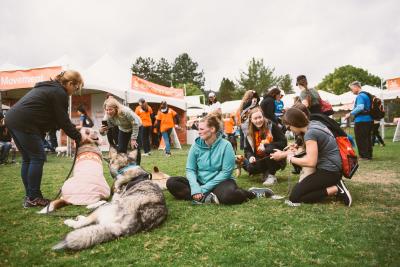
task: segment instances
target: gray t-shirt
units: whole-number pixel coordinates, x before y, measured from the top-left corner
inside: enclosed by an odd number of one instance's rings
[[[313,88],[309,88],[308,90],[305,89],[301,91],[299,96],[302,101],[306,99],[309,102],[311,98],[311,102],[310,104],[311,106],[318,105],[320,104],[319,99],[320,97],[318,91]],[[308,98],[309,96],[310,98],[310,99]]]
[[[304,141],[313,140],[317,142],[318,148],[318,159],[316,168],[334,172],[340,172],[342,168],[342,164],[338,146],[335,139],[333,135],[327,127],[318,121],[311,121],[309,125],[308,130],[304,136]]]

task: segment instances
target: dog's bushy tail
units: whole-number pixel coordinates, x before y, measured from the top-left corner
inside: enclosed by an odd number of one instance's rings
[[[98,224],[96,225],[92,225],[72,231],[66,236],[64,240],[60,242],[51,249],[56,250],[65,249],[76,250],[80,250],[85,249],[104,242],[117,238],[117,234],[112,231],[112,227],[104,225]]]

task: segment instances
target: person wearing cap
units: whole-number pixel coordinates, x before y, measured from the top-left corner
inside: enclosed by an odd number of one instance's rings
[[[152,121],[151,117],[153,116],[153,111],[152,109],[143,98],[139,98],[139,105],[136,107],[135,112],[141,119],[142,121],[142,125],[139,130],[140,132],[140,143],[143,147],[144,153],[141,155],[146,156],[147,156],[151,154],[150,149],[150,137],[152,133]]]
[[[208,109],[208,113],[218,112],[218,113],[222,114],[221,105],[221,103],[217,100],[216,95],[214,92],[210,92],[208,95],[208,105],[209,105]]]
[[[156,126],[161,134],[165,144],[165,153],[167,157],[171,156],[170,147],[170,135],[174,127],[178,128],[179,123],[179,119],[177,114],[173,109],[169,108],[166,102],[167,101],[162,101],[158,112],[156,118]]]
[[[320,102],[320,98],[319,94],[317,90],[313,88],[308,88],[308,83],[307,79],[305,75],[299,75],[296,80],[296,86],[298,86],[301,91],[300,94],[300,99],[302,103],[303,104],[309,109],[310,113],[322,113],[321,108]]]
[[[79,72],[71,70],[60,72],[53,80],[38,83],[9,110],[5,119],[5,123],[8,128],[15,143],[22,156],[21,176],[25,190],[25,196],[23,204],[24,208],[48,205],[50,201],[44,198],[40,189],[43,171],[43,167],[46,157],[43,144],[46,132],[53,129],[61,129],[79,145],[84,138],[71,121],[68,114],[68,108],[69,96],[81,89],[83,85],[83,80]]]
[[[373,120],[370,114],[366,114],[365,110],[370,110],[371,106],[371,102],[367,94],[363,93],[362,92],[361,82],[355,81],[351,83],[350,82],[349,87],[354,95],[357,95],[354,106],[353,110],[344,117],[346,120],[350,118],[350,116],[354,116],[354,130],[358,151],[360,158],[364,160],[371,160],[372,158],[373,148],[372,144],[371,133],[373,125]]]

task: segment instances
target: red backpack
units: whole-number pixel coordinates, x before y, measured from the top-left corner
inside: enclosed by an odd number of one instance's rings
[[[328,117],[324,115],[319,115],[313,114],[311,116],[311,120],[315,120],[319,121],[329,129],[319,128],[321,127],[315,128],[321,130],[329,134],[334,137],[338,146],[341,159],[342,163],[342,175],[347,178],[351,179],[354,174],[357,170],[359,166],[358,163],[358,158],[346,134],[335,121]]]
[[[359,165],[358,164],[358,158],[347,136],[338,136],[335,138],[339,149],[340,154],[342,161],[342,173],[344,177],[351,179],[354,174],[357,170]]]

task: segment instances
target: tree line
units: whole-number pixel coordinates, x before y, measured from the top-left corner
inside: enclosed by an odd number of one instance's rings
[[[210,92],[204,88],[205,78],[204,71],[200,69],[199,64],[192,59],[187,53],[182,53],[171,63],[163,57],[157,61],[150,57],[138,57],[132,65],[131,70],[133,74],[139,77],[158,84],[170,87],[181,88],[185,88],[187,95],[206,95]],[[263,59],[252,58],[249,62],[245,71],[240,71],[239,77],[236,81],[223,77],[219,86],[217,96],[220,102],[241,99],[245,91],[251,89],[256,91],[261,95],[269,88],[273,86],[279,86],[286,94],[293,93],[292,78],[289,74],[281,75],[275,74],[275,68],[266,65]],[[346,65],[335,69],[332,73],[327,74],[317,86],[317,89],[324,90],[336,94],[341,94],[349,90],[347,86],[352,81],[357,80],[363,84],[379,87],[381,82],[381,78],[375,75],[371,74],[366,70],[349,65]]]

